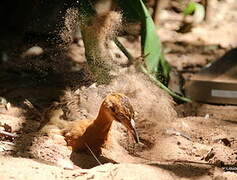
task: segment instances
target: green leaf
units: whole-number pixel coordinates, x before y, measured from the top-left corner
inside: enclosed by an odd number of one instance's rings
[[[189,2],[186,8],[183,10],[184,16],[190,15],[190,14],[194,13],[194,19],[196,23],[199,23],[204,20],[205,14],[205,9],[203,5],[199,3],[193,2]]]
[[[196,7],[196,4],[198,3],[193,2],[189,2],[186,7],[183,11],[184,15],[186,16],[191,14],[195,11]]]
[[[159,65],[163,64],[163,65],[168,63],[166,63],[160,62],[162,54],[162,48],[161,43],[156,31],[157,31],[156,27],[149,12],[144,4],[142,0],[127,0],[126,3],[131,9],[132,12],[136,13],[137,19],[142,23],[141,42],[142,49],[142,53],[145,58],[145,64],[147,69],[149,73],[154,74],[158,73]],[[164,66],[160,69],[167,68],[163,71],[169,71],[167,67],[165,66]],[[163,61],[165,61],[164,58]]]

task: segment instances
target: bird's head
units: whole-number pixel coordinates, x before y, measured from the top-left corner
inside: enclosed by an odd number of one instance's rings
[[[134,111],[132,106],[130,103],[129,99],[124,94],[118,93],[112,93],[108,95],[107,95],[104,101],[103,102],[103,106],[105,106],[107,111],[110,113],[112,118],[118,122],[119,122],[124,125],[133,136],[137,144],[138,142],[139,144],[139,139],[135,126],[134,115]]]

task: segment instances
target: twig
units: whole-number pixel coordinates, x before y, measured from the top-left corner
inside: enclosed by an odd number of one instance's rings
[[[87,144],[86,142],[85,144],[86,146],[92,155],[98,163],[99,165],[103,165],[102,164],[96,156],[91,149]]]
[[[34,113],[38,115],[40,118],[41,120],[41,114],[37,108],[27,99],[25,99],[23,103],[30,109],[28,110],[30,110]]]
[[[160,18],[160,13],[162,9],[167,6],[170,0],[156,0],[154,9],[153,16],[154,23],[157,27],[158,26]]]
[[[190,137],[184,133],[183,133],[171,128],[170,128],[166,130],[166,133],[170,135],[174,135],[183,137],[191,141],[192,140],[191,137]]]
[[[15,146],[15,144],[11,142],[5,141],[0,141],[0,144],[4,144],[8,145]]]
[[[206,165],[213,166],[217,167],[217,165],[213,163],[205,162],[196,161],[182,160],[164,160],[160,161],[152,161],[148,163],[151,164],[156,164],[169,163],[173,164],[178,163],[182,163],[197,164]],[[143,157],[142,159],[144,159]]]
[[[186,163],[199,164],[209,165],[214,166],[218,166],[216,164],[212,163],[204,162],[196,161],[182,160],[174,160],[173,163]]]
[[[162,164],[166,163],[170,164],[181,163],[198,164],[202,165],[206,165],[216,167],[222,167],[222,168],[227,166],[232,167],[237,167],[229,164],[228,165],[220,166],[218,164],[206,162],[197,161],[187,160],[180,160],[168,159],[156,160],[154,161],[153,159],[153,161],[143,157],[139,156],[138,157],[145,160],[147,160],[149,161],[144,163],[149,165],[156,164]]]
[[[4,131],[5,130],[0,130],[0,135],[8,136],[14,138],[18,137],[18,135],[8,132]]]
[[[117,46],[124,54],[127,58],[128,58],[129,62],[128,66],[132,64],[134,62],[134,58],[123,45],[117,38],[114,38],[114,42]]]

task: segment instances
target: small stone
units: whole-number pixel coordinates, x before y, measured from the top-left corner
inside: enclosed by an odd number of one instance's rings
[[[74,169],[73,163],[69,160],[65,159],[60,159],[62,158],[58,159],[56,163],[57,163],[57,165],[64,168],[65,169],[71,170]]]
[[[34,46],[25,51],[22,55],[23,58],[31,56],[38,56],[43,53],[43,49],[41,47],[37,46]]]

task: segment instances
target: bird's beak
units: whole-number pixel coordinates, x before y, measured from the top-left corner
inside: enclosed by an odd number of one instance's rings
[[[138,143],[140,142],[139,139],[138,133],[137,133],[135,125],[135,122],[132,118],[128,126],[128,128],[131,132],[137,144]]]

